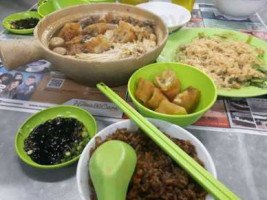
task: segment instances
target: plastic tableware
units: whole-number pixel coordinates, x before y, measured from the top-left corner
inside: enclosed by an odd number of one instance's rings
[[[136,5],[144,3],[150,1],[148,0],[119,0],[120,3],[127,4]]]
[[[38,13],[33,11],[27,11],[25,12],[21,12],[12,14],[6,17],[2,22],[4,28],[13,33],[20,34],[29,34],[33,33],[34,28],[26,29],[12,29],[11,26],[11,22],[14,21],[22,19],[31,18],[36,18],[40,19],[40,17]]]
[[[62,5],[61,5],[59,0],[52,0],[52,3],[55,10],[60,10],[62,7]]]
[[[166,153],[198,183],[217,199],[230,200],[239,200],[241,199],[237,196],[218,180],[211,175],[213,174],[210,173],[186,153],[170,139],[165,135],[155,126],[147,120],[126,102],[119,96],[108,87],[102,83],[97,85],[98,89],[110,99],[114,103],[131,119],[159,146],[162,150]]]
[[[88,0],[48,0],[48,1],[42,4],[38,7],[37,11],[41,17],[43,17],[53,12],[61,9],[62,8],[68,7],[81,4],[86,4],[91,2]]]
[[[194,38],[198,37],[198,33],[203,33],[207,36],[218,35],[224,35],[222,34],[230,35],[236,40],[245,41],[245,43],[249,39],[252,46],[261,48],[267,53],[267,43],[264,41],[250,35],[226,29],[214,28],[194,28],[192,29],[187,29],[174,33],[170,35],[166,44],[163,50],[157,60],[157,62],[175,62],[175,54],[179,45],[183,44],[187,44],[191,42]],[[235,97],[253,97],[267,94],[267,88],[262,88],[251,86],[243,87],[239,89],[233,89],[229,90],[225,89],[218,89],[218,96]],[[263,58],[265,63],[267,63],[267,54],[265,53]]]
[[[137,158],[135,151],[131,146],[124,142],[117,140],[113,140],[105,143],[98,147],[93,154],[90,160],[89,165],[89,170],[91,179],[95,188],[98,200],[125,200],[127,192],[128,186],[136,166]]]
[[[180,28],[190,21],[191,17],[191,15],[189,11],[185,8],[181,6],[172,3],[166,2],[150,2],[146,3],[143,3],[136,6],[145,9],[158,15],[159,15],[166,24],[170,33]]]
[[[54,6],[52,1],[47,1],[47,2],[40,4],[37,9],[38,14],[42,17],[43,17],[55,11]]]
[[[97,130],[97,125],[95,120],[93,116],[88,112],[80,108],[73,106],[69,106],[65,105],[63,106],[57,106],[46,109],[39,112],[33,115],[24,122],[18,130],[15,139],[15,148],[16,152],[21,159],[26,163],[34,167],[44,169],[51,169],[64,167],[73,163],[78,160],[80,156],[77,156],[71,160],[59,164],[51,165],[41,165],[33,161],[27,154],[24,149],[24,140],[28,137],[30,133],[35,127],[44,122],[51,119],[58,117],[64,117],[66,118],[71,117],[75,118],[81,122],[82,122],[88,131],[89,135],[88,137],[92,138],[96,134]]]
[[[191,66],[185,64],[177,63],[158,63],[154,64],[148,65],[136,71],[131,77],[128,82],[128,93],[134,104],[142,115],[153,118],[161,119],[184,127],[185,126],[192,124],[198,120],[215,102],[217,97],[217,92],[216,87],[214,83],[206,74],[195,68]],[[184,115],[170,115],[159,113],[149,109],[140,103],[135,97],[135,92],[139,78],[141,77],[152,82],[156,75],[157,75],[168,69],[171,69],[175,72],[181,83],[181,89],[183,90],[188,87],[192,86],[200,90],[201,94],[200,100],[194,112],[190,114]]]
[[[117,1],[115,0],[90,0],[91,3],[114,3]]]

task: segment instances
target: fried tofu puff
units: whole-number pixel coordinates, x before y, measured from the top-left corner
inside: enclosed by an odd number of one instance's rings
[[[153,93],[154,89],[155,88],[153,84],[147,80],[146,80],[142,78],[141,77],[138,81],[138,86],[135,93],[136,98],[144,104],[149,100]]]
[[[162,100],[160,104],[159,105],[159,106],[155,111],[160,113],[174,115],[186,115],[187,113],[186,109],[173,103],[172,103],[165,99],[166,100]]]
[[[180,91],[180,82],[176,76],[176,74],[171,70],[167,70],[163,72],[155,77],[154,82],[155,85],[167,96],[170,101],[174,101],[173,100]]]
[[[92,24],[86,27],[83,32],[84,34],[88,34],[93,37],[94,37],[100,34],[104,34],[107,30],[111,30],[116,28],[118,26],[116,25],[104,23],[95,23],[97,24]]]
[[[193,87],[188,87],[188,88],[179,94],[174,98],[173,103],[175,103],[177,105],[184,107],[187,111],[189,113],[193,112],[199,102],[201,93],[200,92],[199,90]]]
[[[72,40],[75,37],[82,34],[82,28],[80,24],[78,23],[66,23],[62,29],[60,31],[58,35],[58,37],[60,37],[64,39],[66,41]]]
[[[98,35],[97,37],[94,37],[84,43],[83,46],[84,50],[90,53],[101,53],[110,49],[111,47],[111,45],[107,38],[102,35]]]
[[[151,97],[147,102],[145,105],[145,106],[154,110],[159,107],[160,102],[165,99],[166,101],[167,99],[167,98],[161,91],[161,90],[155,87],[153,93]]]
[[[71,45],[76,44],[81,42],[83,40],[83,36],[81,35],[79,35],[72,38],[72,39],[66,42],[67,47],[69,45]]]
[[[137,38],[135,33],[135,29],[134,26],[129,23],[122,21],[120,21],[119,24],[118,28],[115,28],[113,38],[114,36],[114,42],[126,43],[135,41]]]

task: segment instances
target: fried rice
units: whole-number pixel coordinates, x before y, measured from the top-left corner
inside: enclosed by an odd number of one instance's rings
[[[263,69],[264,65],[264,62],[262,58],[264,54],[264,51],[258,48],[255,48],[248,43],[250,42],[238,41],[230,38],[226,36],[219,36],[219,35],[210,37],[206,36],[202,33],[190,43],[185,45],[180,45],[177,51],[175,60],[184,63],[194,66],[208,74],[215,82],[219,89],[224,88],[239,88],[243,86],[252,85],[254,81],[255,83],[259,82],[263,83],[265,78],[265,72],[258,69]]]

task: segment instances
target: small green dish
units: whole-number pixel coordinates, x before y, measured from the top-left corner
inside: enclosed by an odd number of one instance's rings
[[[33,11],[27,11],[25,12],[21,12],[12,14],[8,16],[2,21],[2,26],[3,24],[4,28],[13,33],[18,34],[29,34],[33,33],[34,29],[35,28],[27,29],[12,29],[11,26],[11,22],[14,21],[22,19],[31,18],[29,17],[38,18],[40,21],[40,17],[38,13]]]
[[[24,140],[28,137],[30,133],[35,127],[44,122],[48,120],[53,119],[57,117],[64,117],[66,118],[71,117],[75,118],[84,124],[89,133],[89,137],[92,138],[97,132],[97,125],[95,120],[93,116],[88,112],[83,109],[73,106],[64,105],[62,106],[58,106],[49,108],[41,111],[33,115],[24,122],[18,130],[15,139],[15,148],[16,152],[21,159],[26,163],[34,167],[44,169],[50,169],[61,168],[71,164],[75,162],[79,159],[80,155],[66,162],[60,164],[50,165],[41,165],[33,161],[27,154],[24,149]]]
[[[138,70],[133,74],[129,80],[128,85],[128,91],[131,98],[134,104],[142,115],[146,117],[154,118],[164,120],[184,127],[194,123],[214,104],[217,98],[217,91],[216,86],[211,78],[201,71],[191,66],[185,64],[179,63],[157,63],[148,65]],[[201,96],[200,101],[197,107],[193,113],[185,115],[169,115],[156,112],[147,108],[138,101],[135,97],[135,93],[139,78],[141,77],[152,82],[155,76],[168,69],[171,69],[175,72],[181,83],[182,90],[190,86],[193,86],[201,91]]]
[[[38,14],[42,17],[43,17],[55,11],[59,10],[59,7],[63,8],[72,6],[77,5],[90,3],[90,1],[88,0],[55,0],[57,7],[56,9],[53,2],[53,0],[48,0],[48,1],[40,5],[37,10]]]

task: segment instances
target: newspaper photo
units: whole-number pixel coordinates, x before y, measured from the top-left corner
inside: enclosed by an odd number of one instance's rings
[[[225,107],[224,102],[222,99],[220,99],[216,101],[212,108],[207,111],[194,125],[201,126],[217,127],[224,128],[230,128],[230,124]]]

